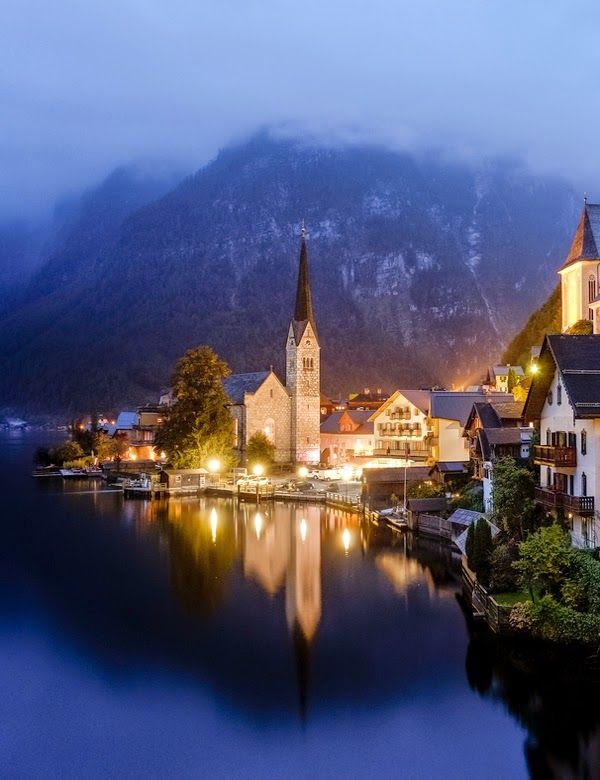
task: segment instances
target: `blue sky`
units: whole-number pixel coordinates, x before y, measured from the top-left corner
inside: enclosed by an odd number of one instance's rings
[[[6,196],[0,210],[15,215],[49,207],[56,197],[95,181],[116,165],[139,159],[173,161],[191,171],[206,162],[221,147],[267,125],[294,135],[307,135],[333,142],[377,142],[396,148],[440,149],[450,155],[476,159],[505,154],[522,158],[537,171],[562,174],[592,195],[600,174],[600,157],[594,141],[600,106],[596,76],[600,58],[600,5],[582,0],[373,0],[367,2],[263,0],[162,0],[20,0],[4,6],[0,31],[0,187]]]

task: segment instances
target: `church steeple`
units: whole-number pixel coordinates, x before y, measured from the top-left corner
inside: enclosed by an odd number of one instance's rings
[[[309,321],[314,328],[315,327],[311,293],[308,263],[308,256],[306,242],[307,233],[303,221],[301,227],[301,236],[300,257],[298,279],[294,314],[293,319],[297,322],[304,322]]]

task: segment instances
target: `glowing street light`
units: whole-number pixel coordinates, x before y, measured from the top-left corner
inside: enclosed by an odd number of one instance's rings
[[[255,464],[253,468],[253,474],[258,477],[262,476],[264,472],[264,467],[260,464]]]
[[[209,472],[214,473],[212,474],[217,473],[220,469],[220,461],[215,458],[208,461],[208,468]]]
[[[305,479],[308,475],[308,469],[306,466],[302,466],[298,469],[298,473],[300,477],[300,478]]]

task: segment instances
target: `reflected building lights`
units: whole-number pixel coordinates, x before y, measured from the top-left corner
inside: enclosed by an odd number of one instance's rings
[[[302,542],[306,542],[308,528],[306,520],[303,517],[300,521],[299,527],[300,535]]]
[[[254,526],[256,534],[257,539],[260,539],[261,533],[263,526],[263,519],[261,513],[257,512],[254,519]]]
[[[345,528],[342,533],[342,541],[345,553],[349,551],[351,543],[351,534],[349,529]]]
[[[210,522],[211,534],[212,542],[215,543],[216,541],[217,528],[218,524],[218,519],[216,509],[213,507],[210,514]]]

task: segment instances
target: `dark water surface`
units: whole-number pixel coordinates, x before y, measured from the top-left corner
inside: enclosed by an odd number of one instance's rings
[[[187,499],[158,502],[129,501],[86,483],[31,479],[31,457],[40,436],[4,434],[0,440],[2,519],[0,619],[0,771],[3,777],[314,777],[501,778],[598,776],[600,702],[595,681],[560,679],[494,642],[471,637],[456,597],[460,587],[458,564],[445,549],[362,523],[354,517],[320,507],[283,505],[237,508],[229,500]]]

